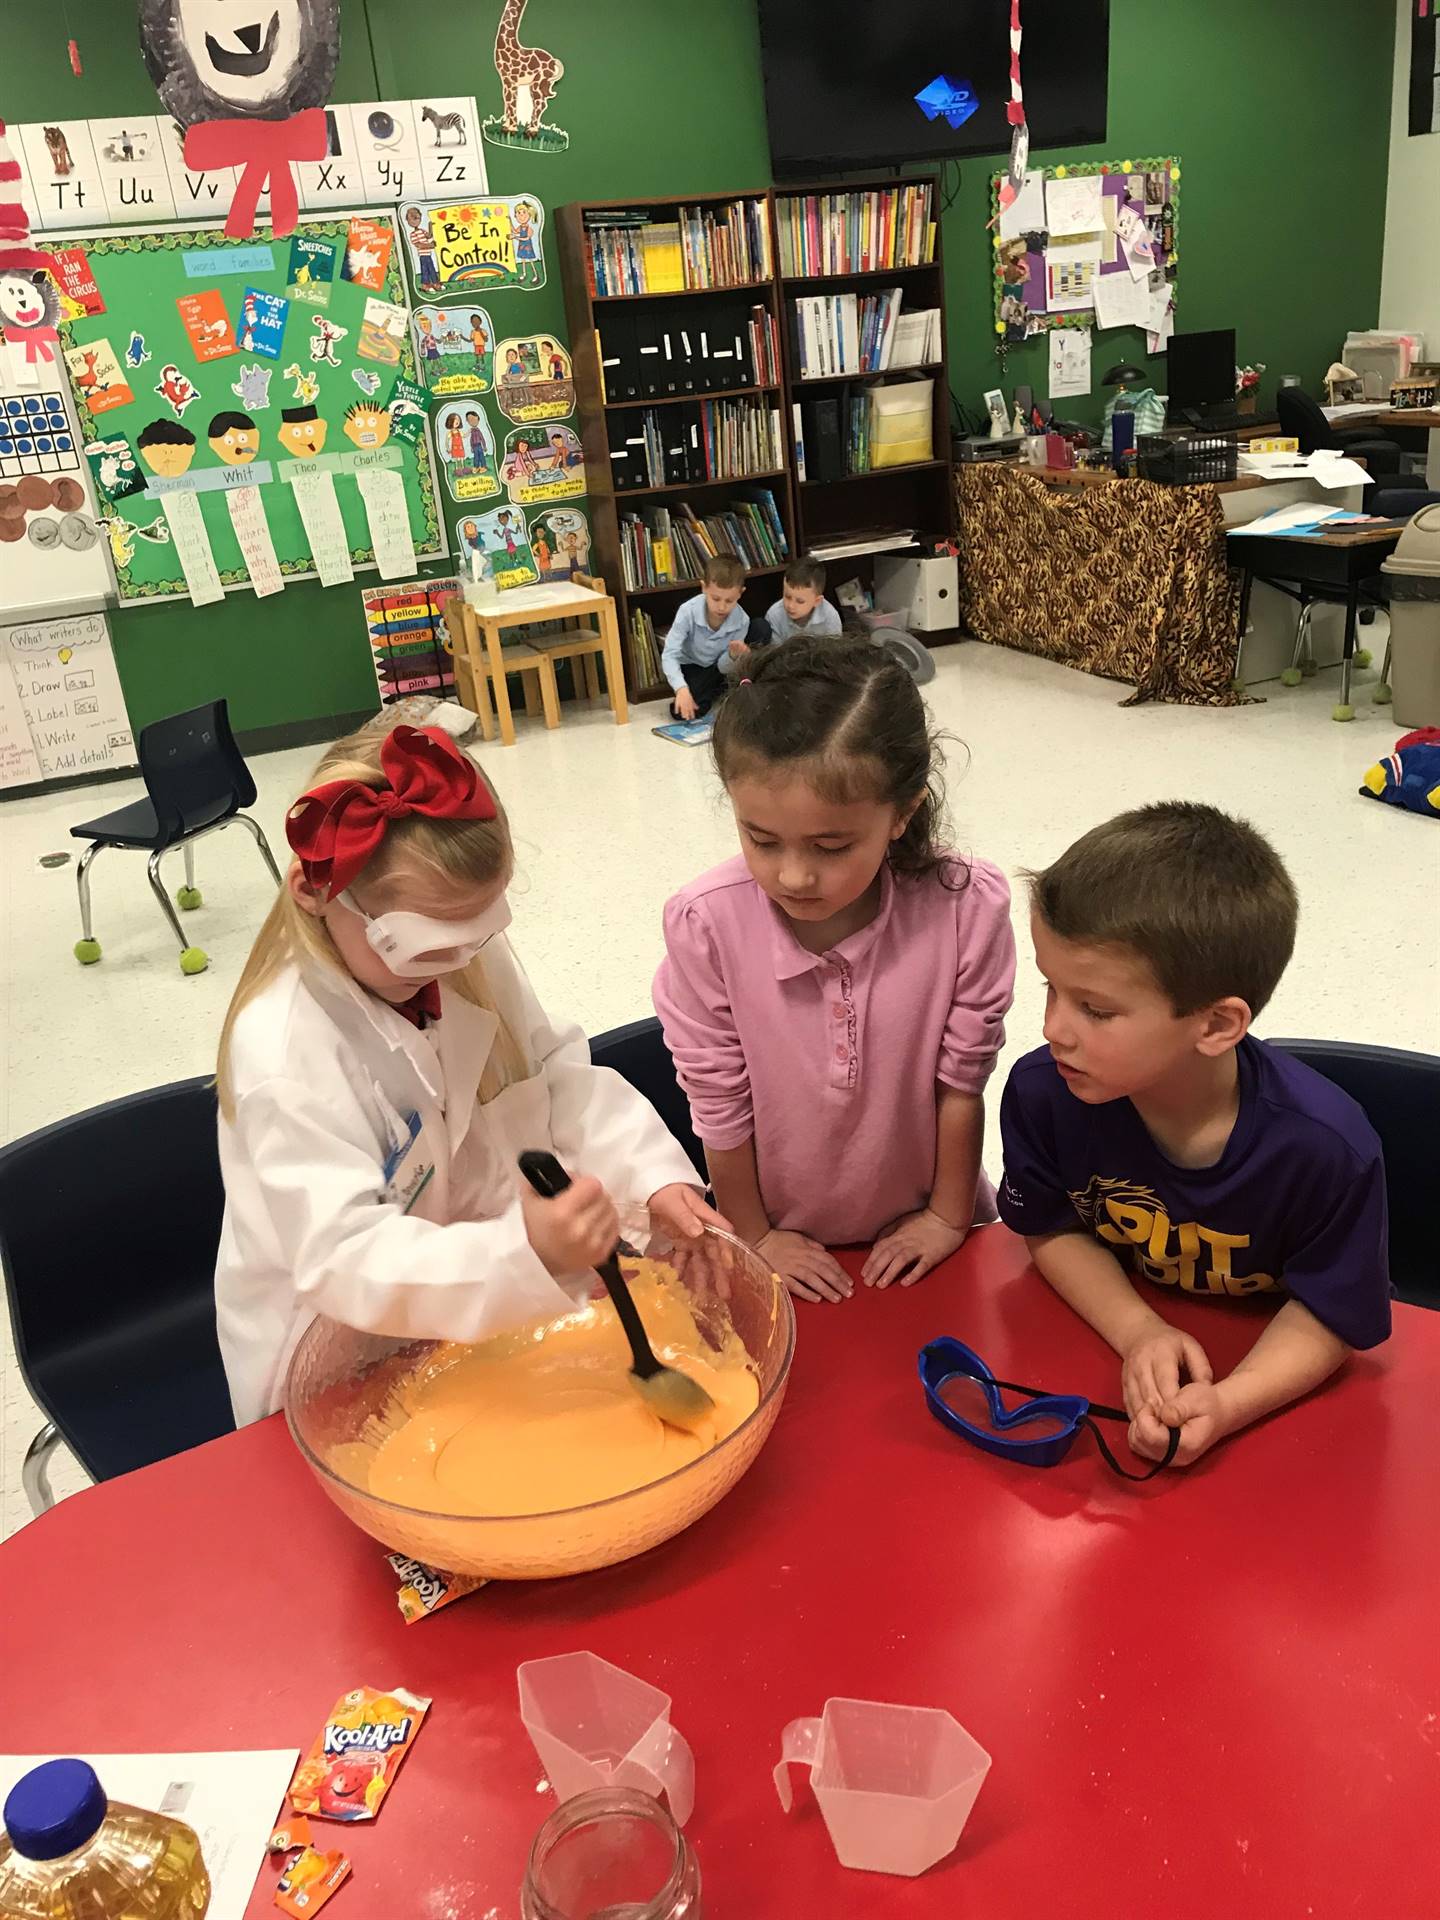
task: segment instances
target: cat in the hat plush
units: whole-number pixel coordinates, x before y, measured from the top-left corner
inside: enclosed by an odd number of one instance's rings
[[[0,325],[16,384],[37,385],[42,363],[57,364],[59,297],[49,270],[53,263],[50,254],[31,247],[28,216],[19,200],[20,169],[6,138],[4,121],[0,121]]]

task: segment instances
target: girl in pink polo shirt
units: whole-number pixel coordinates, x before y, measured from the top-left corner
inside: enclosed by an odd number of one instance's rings
[[[994,1219],[994,1196],[981,1171],[984,1086],[997,1057],[1013,989],[1014,953],[1005,877],[986,861],[960,858],[943,844],[942,757],[914,682],[870,643],[797,639],[752,654],[751,674],[724,701],[713,737],[717,764],[735,814],[742,854],[694,881],[666,905],[666,957],[655,979],[654,1000],[705,1150],[719,1208],[803,1298],[840,1300],[852,1287],[826,1245],[874,1242],[862,1273],[867,1285],[912,1284],[961,1245],[973,1221]]]

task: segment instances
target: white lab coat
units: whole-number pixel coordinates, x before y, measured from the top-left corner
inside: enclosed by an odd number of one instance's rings
[[[615,1073],[591,1066],[587,1041],[578,1027],[551,1025],[503,934],[486,945],[484,960],[491,996],[529,1059],[532,1075],[483,1105],[475,1096],[497,1029],[496,1017],[441,987],[443,1017],[423,1032],[363,990],[339,967],[291,964],[243,1010],[232,1032],[230,1073],[237,1111],[218,1130],[227,1201],[216,1271],[217,1328],[237,1424],[276,1410],[294,1347],[317,1313],[380,1335],[472,1341],[569,1306],[594,1283],[590,1275],[566,1288],[551,1277],[529,1244],[523,1223],[517,1157],[525,1148],[550,1148],[573,1173],[597,1176],[623,1211],[675,1181],[699,1186],[692,1164],[649,1103]],[[387,1179],[387,1166],[410,1131],[415,1142]]]

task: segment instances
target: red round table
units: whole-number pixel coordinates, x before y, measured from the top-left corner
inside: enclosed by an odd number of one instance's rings
[[[686,1534],[639,1561],[565,1582],[491,1586],[413,1627],[402,1622],[381,1550],[344,1519],[310,1478],[278,1418],[71,1499],[4,1544],[0,1664],[9,1750],[124,1751],[307,1746],[337,1695],[359,1684],[432,1694],[435,1707],[375,1825],[319,1831],[355,1862],[335,1920],[511,1920],[531,1834],[551,1805],[516,1710],[515,1666],[534,1656],[587,1647],[667,1690],[697,1760],[696,1843],[710,1916],[997,1915],[1021,1903],[1082,1920],[1228,1920],[1431,1915],[1440,1891],[1440,1450],[1434,1425],[1440,1315],[1397,1307],[1394,1339],[1305,1403],[1141,1488],[1113,1480],[1086,1437],[1048,1472],[996,1461],[948,1435],[925,1411],[914,1360],[924,1340],[949,1332],[974,1345],[1000,1376],[1114,1400],[1115,1360],[1027,1267],[1021,1243],[994,1226],[913,1291],[858,1292],[843,1306],[798,1305],[799,1341],[788,1398],[769,1444],[737,1491]],[[839,1868],[808,1791],[787,1819],[769,1780],[784,1725],[837,1694],[948,1707],[994,1759],[957,1853],[915,1882]],[[1234,1363],[1259,1326],[1245,1306],[1170,1299],[1165,1310],[1204,1339],[1217,1368]],[[249,1914],[269,1915],[273,1872],[263,1867]]]

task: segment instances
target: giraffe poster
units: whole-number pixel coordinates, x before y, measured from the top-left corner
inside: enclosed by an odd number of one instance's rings
[[[410,257],[413,286],[419,299],[429,301],[471,299],[479,292],[499,289],[538,290],[547,283],[543,246],[544,211],[533,195],[485,198],[449,205],[402,204],[401,223]]]
[[[501,91],[501,113],[485,117],[481,127],[484,140],[496,146],[520,148],[529,153],[558,153],[568,149],[569,133],[545,117],[566,69],[558,57],[544,48],[527,44],[521,30],[528,0],[505,0],[498,22],[493,56]]]

